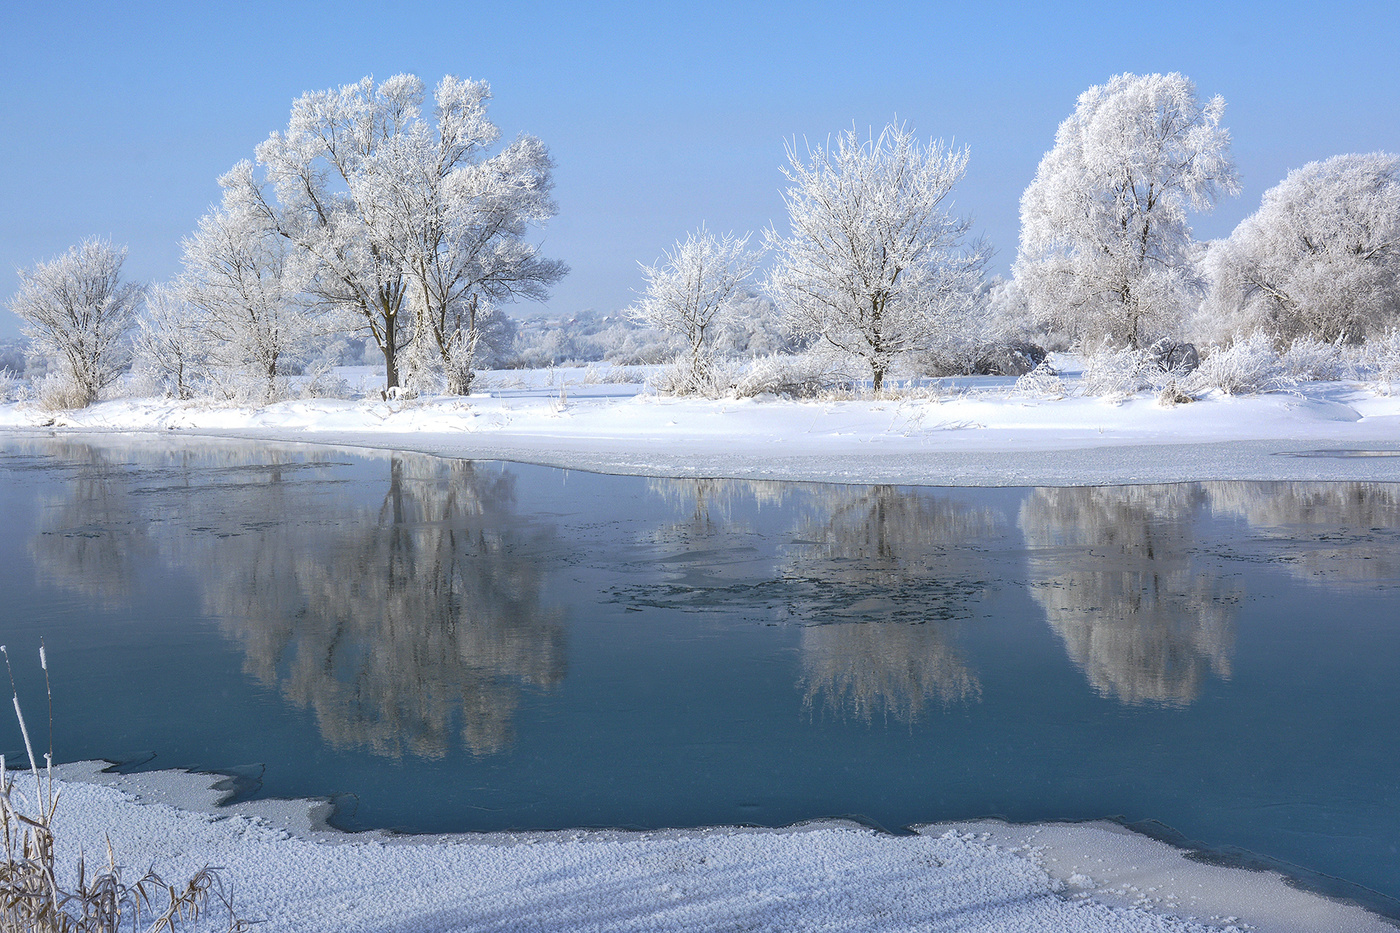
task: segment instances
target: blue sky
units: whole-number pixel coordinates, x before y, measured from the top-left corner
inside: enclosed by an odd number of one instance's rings
[[[1194,222],[1199,237],[1225,236],[1292,167],[1342,152],[1400,151],[1400,11],[1391,4],[1115,3],[1069,5],[852,3],[376,3],[38,4],[6,12],[0,69],[0,297],[14,294],[17,268],[54,256],[87,235],[103,235],[129,247],[128,273],[146,282],[169,278],[178,268],[180,241],[219,194],[215,178],[287,121],[291,103],[303,91],[411,71],[432,85],[444,74],[487,79],[494,89],[492,116],[507,137],[526,131],[543,139],[555,157],[558,215],[543,233],[547,253],[573,266],[547,307],[560,313],[624,308],[641,284],[637,260],[648,262],[702,221],[712,230],[741,232],[786,224],[781,199],[784,139],[820,141],[854,123],[863,132],[899,118],[920,134],[970,145],[971,161],[955,205],[998,250],[993,269],[1004,272],[1016,254],[1019,197],[1081,91],[1120,72],[1183,72],[1205,96],[1223,94],[1244,194]],[[2,313],[0,337],[18,333],[14,316]]]

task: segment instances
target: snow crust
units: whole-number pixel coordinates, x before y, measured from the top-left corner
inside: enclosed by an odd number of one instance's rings
[[[1400,456],[1350,456],[1347,451],[1400,454],[1400,395],[1377,395],[1370,386],[1345,382],[1308,383],[1292,391],[1238,397],[1214,393],[1194,403],[1164,409],[1149,392],[1122,400],[1082,397],[1051,399],[1017,396],[1008,379],[951,380],[915,399],[797,401],[772,398],[712,400],[655,396],[636,384],[591,380],[577,370],[496,376],[493,391],[465,398],[301,400],[254,408],[154,399],[120,399],[72,412],[46,412],[30,402],[0,404],[0,428],[173,432],[418,451],[456,457],[508,460],[623,474],[934,485],[1067,485],[1147,483],[1195,480],[1400,480]]]
[[[317,825],[314,802],[263,801],[215,810],[214,777],[172,772],[132,775],[101,774],[101,762],[64,766],[57,830],[60,864],[73,863],[79,850],[103,852],[108,831],[120,862],[135,871],[152,865],[170,878],[216,864],[233,883],[238,913],[262,931],[444,931],[448,930],[631,931],[774,929],[792,930],[1127,931],[1392,931],[1396,928],[1362,910],[1288,888],[1277,875],[1200,865],[1170,847],[1108,824],[1014,827],[997,823],[929,826],[910,836],[889,836],[849,824],[826,822],[774,830],[731,828],[643,833],[598,831],[422,837],[335,833]]]

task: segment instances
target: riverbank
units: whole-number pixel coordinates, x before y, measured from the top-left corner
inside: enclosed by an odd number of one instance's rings
[[[417,451],[458,458],[504,460],[616,474],[916,485],[1104,485],[1216,480],[1345,480],[1400,481],[1400,396],[1379,395],[1368,385],[1344,382],[1304,383],[1288,391],[1236,397],[1213,392],[1192,403],[1164,408],[1150,392],[1115,400],[1092,397],[1032,398],[1019,396],[1001,379],[968,380],[906,398],[800,401],[772,398],[707,400],[658,397],[627,383],[560,381],[558,385],[533,385],[463,398],[435,397],[402,401],[310,399],[249,408],[156,399],[116,399],[79,411],[49,412],[32,403],[0,404],[0,429],[65,432],[136,432],[310,442],[345,447]]]

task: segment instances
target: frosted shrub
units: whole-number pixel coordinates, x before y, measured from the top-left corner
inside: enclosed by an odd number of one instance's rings
[[[1246,337],[1239,337],[1228,347],[1212,349],[1186,382],[1191,390],[1201,391],[1215,389],[1230,395],[1253,394],[1279,387],[1287,382],[1282,366],[1274,349],[1272,338],[1257,331]]]
[[[1348,361],[1341,345],[1324,341],[1310,334],[1306,334],[1294,340],[1278,359],[1284,377],[1294,381],[1331,381],[1343,378],[1347,368]]]
[[[65,372],[49,372],[37,386],[37,397],[40,407],[48,411],[56,411],[80,409],[92,403],[95,399],[88,389],[79,385]]]
[[[1400,382],[1400,329],[1392,329],[1383,337],[1376,338],[1366,343],[1365,354],[1366,362],[1374,368],[1376,393],[1382,395],[1394,394],[1396,384]]]
[[[1156,363],[1148,351],[1115,347],[1106,342],[1091,351],[1082,351],[1084,364],[1081,386],[1084,395],[1112,398],[1125,398],[1144,390],[1157,390],[1166,380],[1166,375]]]
[[[1045,362],[1041,362],[1038,366],[1018,378],[1013,389],[1013,394],[1036,398],[1059,399],[1068,395],[1065,384],[1056,371]]]
[[[737,379],[734,389],[735,397],[744,398],[768,394],[796,398],[813,398],[835,384],[837,377],[830,358],[824,355],[812,354],[789,355],[785,354],[774,354],[753,361],[746,372]]]
[[[717,398],[728,393],[734,384],[735,376],[730,366],[718,361],[682,356],[655,373],[648,381],[657,392],[664,395],[693,396]]]

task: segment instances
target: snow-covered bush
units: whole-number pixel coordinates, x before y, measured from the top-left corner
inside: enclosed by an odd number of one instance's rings
[[[1330,381],[1343,378],[1350,368],[1350,356],[1340,342],[1328,342],[1307,333],[1292,342],[1278,359],[1284,377],[1294,381]]]
[[[1212,348],[1186,382],[1187,391],[1202,391],[1215,389],[1230,395],[1252,394],[1280,387],[1287,382],[1271,337],[1257,330],[1248,336],[1238,337],[1229,346]]]
[[[1013,388],[1013,394],[1035,398],[1059,399],[1067,396],[1067,387],[1057,372],[1043,361],[1032,370],[1020,376]]]
[[[774,354],[754,360],[734,384],[735,397],[745,398],[768,394],[796,398],[813,398],[844,380],[830,354],[805,353],[796,355]]]
[[[647,381],[660,395],[697,396],[708,398],[717,398],[728,394],[735,384],[737,374],[733,365],[727,362],[702,359],[697,360],[687,354],[679,357],[653,374]]]
[[[1374,368],[1376,394],[1389,395],[1395,391],[1396,384],[1400,382],[1400,329],[1392,329],[1383,337],[1373,339],[1367,343],[1365,357],[1368,364]]]
[[[1151,352],[1116,346],[1105,340],[1090,349],[1081,351],[1084,363],[1080,389],[1084,395],[1112,398],[1125,398],[1145,390],[1159,390],[1169,377],[1157,364]]]
[[[86,407],[97,400],[86,387],[78,384],[68,373],[51,371],[39,380],[35,387],[35,395],[41,408],[48,411],[72,410]]]

